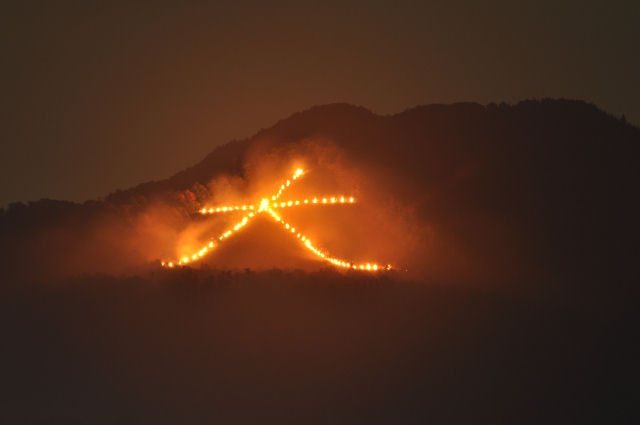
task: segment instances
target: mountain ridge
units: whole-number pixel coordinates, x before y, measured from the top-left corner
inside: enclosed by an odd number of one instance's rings
[[[362,107],[345,104],[320,105],[293,114],[249,138],[220,145],[198,163],[164,180],[145,183],[107,196],[104,200],[77,204],[47,200],[14,205],[0,213],[3,236],[0,248],[6,271],[16,270],[16,264],[40,261],[37,252],[42,246],[55,247],[42,272],[76,258],[72,272],[127,270],[164,256],[203,205],[218,196],[220,177],[227,189],[244,192],[264,162],[279,163],[267,180],[280,179],[289,172],[281,158],[305,156],[350,178],[349,190],[360,190],[377,203],[380,214],[403,225],[402,231],[414,236],[413,254],[400,259],[426,275],[462,281],[484,276],[482,280],[552,280],[568,282],[588,281],[597,288],[613,275],[628,290],[632,290],[640,230],[636,218],[640,213],[635,199],[640,173],[636,163],[640,153],[640,130],[584,101],[543,99],[522,101],[515,105],[466,103],[418,106],[393,115],[378,115]],[[86,257],[91,246],[99,246],[100,261]],[[144,238],[123,245],[113,235]],[[155,222],[159,209],[164,220]],[[101,230],[107,221],[111,232]]]
[[[434,104],[418,105],[395,114],[379,115],[364,107],[345,103],[335,103],[313,106],[305,110],[294,113],[278,121],[269,128],[259,130],[253,136],[243,139],[230,141],[215,148],[199,162],[165,179],[145,182],[123,190],[118,190],[107,195],[104,199],[110,202],[125,202],[129,196],[148,196],[155,191],[165,192],[173,190],[185,190],[197,182],[204,183],[219,174],[242,174],[242,153],[250,144],[262,138],[285,134],[290,138],[301,137],[311,137],[308,128],[317,128],[328,123],[348,119],[371,123],[383,120],[391,120],[402,122],[425,118],[425,114],[440,115],[469,115],[500,111],[506,113],[534,113],[547,110],[553,114],[571,111],[575,114],[586,114],[592,122],[595,117],[607,121],[609,125],[617,125],[621,121],[600,109],[595,105],[581,100],[559,99],[543,99],[541,100],[524,100],[512,105],[504,103],[499,104],[491,103],[484,105],[473,102],[461,102],[449,104]],[[625,128],[640,137],[640,129],[623,122]],[[295,132],[292,127],[306,127],[308,130]]]

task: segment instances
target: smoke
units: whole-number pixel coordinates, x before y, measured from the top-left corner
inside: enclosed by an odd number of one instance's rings
[[[431,201],[436,196],[419,180],[389,164],[379,153],[346,150],[330,139],[314,138],[287,142],[258,139],[245,154],[241,175],[218,175],[209,182],[201,182],[169,199],[141,203],[132,198],[129,203],[118,205],[104,204],[95,211],[88,210],[77,217],[72,213],[33,232],[23,247],[12,253],[22,269],[34,275],[61,277],[86,273],[127,274],[158,267],[161,261],[176,263],[187,256],[190,267],[203,267],[258,270],[274,268],[316,270],[328,265],[307,248],[295,234],[303,234],[318,249],[329,256],[355,264],[375,263],[383,267],[388,265],[410,279],[449,281],[479,279],[516,263],[514,250],[501,243],[511,237],[502,224],[488,217],[466,213],[464,209],[441,203],[439,211]],[[296,232],[287,231],[267,214],[258,214],[241,229],[222,241],[218,238],[241,221],[248,211],[237,211],[203,216],[197,212],[204,207],[252,205],[257,209],[264,198],[270,199],[298,167],[305,173],[282,193],[281,201],[331,197],[355,197],[355,204],[311,205],[274,209]],[[201,252],[203,246],[209,250],[197,261],[192,261],[194,254]],[[481,246],[493,247],[490,255]]]
[[[218,176],[207,184],[207,198],[198,200],[203,208],[240,205],[253,205],[258,208],[262,199],[270,200],[278,191],[280,185],[297,169],[305,170],[304,175],[285,190],[280,201],[297,200],[328,197],[353,197],[358,200],[355,204],[315,205],[300,205],[292,208],[274,209],[296,231],[291,234],[283,229],[266,214],[251,220],[247,226],[222,243],[216,239],[247,213],[239,211],[196,217],[181,231],[176,240],[175,259],[189,258],[204,246],[214,242],[216,247],[198,262],[205,266],[222,268],[235,267],[258,269],[275,267],[313,269],[324,267],[325,263],[309,250],[295,237],[295,233],[301,233],[323,252],[330,256],[355,264],[376,263],[383,267],[387,265],[403,271],[413,268],[421,263],[420,246],[427,229],[415,215],[415,210],[400,202],[394,194],[395,190],[383,171],[370,164],[355,157],[332,141],[318,138],[288,143],[260,140],[246,153],[242,176]]]
[[[21,210],[9,211],[2,220],[7,230],[0,239],[0,251],[4,262],[0,274],[12,281],[50,281],[75,275],[104,273],[115,275],[136,273],[149,268],[174,247],[180,229],[187,218],[183,209],[167,202],[154,202],[143,206],[131,204],[116,205],[105,202],[93,202],[82,205],[55,201],[38,201]]]

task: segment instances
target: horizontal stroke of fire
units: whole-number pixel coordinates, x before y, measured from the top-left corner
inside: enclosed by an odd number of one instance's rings
[[[269,198],[262,198],[259,204],[253,205],[242,205],[201,208],[200,213],[204,215],[242,211],[247,213],[243,218],[232,227],[217,237],[217,243],[212,239],[198,251],[174,261],[161,261],[163,267],[173,268],[177,266],[183,266],[201,259],[206,255],[211,253],[217,246],[246,226],[248,222],[259,214],[266,213],[276,222],[280,224],[283,230],[299,240],[302,246],[311,252],[320,259],[340,268],[370,271],[385,270],[391,269],[391,265],[381,265],[375,262],[360,263],[356,264],[351,261],[334,257],[314,245],[308,237],[281,218],[275,210],[283,208],[335,204],[352,204],[356,202],[355,198],[342,196],[305,199],[292,201],[279,202],[279,199],[285,190],[289,187],[304,174],[304,170],[298,168],[289,179],[282,183],[277,192]]]

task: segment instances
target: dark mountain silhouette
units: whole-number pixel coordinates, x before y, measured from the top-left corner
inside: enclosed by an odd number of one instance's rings
[[[576,282],[589,287],[608,286],[612,277],[627,290],[632,290],[638,258],[639,212],[636,195],[639,176],[640,130],[586,102],[567,100],[532,100],[513,105],[480,105],[471,103],[420,106],[392,116],[378,116],[363,108],[342,104],[319,106],[291,116],[250,138],[218,147],[202,161],[164,181],[151,182],[111,194],[105,200],[81,205],[51,201],[11,205],[0,217],[4,237],[0,248],[6,273],[14,269],[22,277],[25,263],[28,270],[57,271],[54,263],[62,264],[75,257],[73,264],[63,268],[62,275],[75,272],[119,272],[134,269],[153,259],[141,255],[142,244],[132,243],[133,247],[121,246],[91,226],[107,222],[115,227],[108,234],[120,233],[128,234],[149,205],[160,202],[175,209],[162,225],[181,228],[214,191],[207,183],[221,176],[237,176],[247,179],[248,165],[257,156],[288,156],[306,141],[326,141],[344,151],[350,167],[361,170],[395,202],[411,212],[411,219],[428,226],[429,234],[421,234],[412,258],[401,257],[401,264],[439,279],[529,280],[534,286],[553,281],[554,287]],[[42,250],[51,250],[51,261],[42,259]],[[104,260],[85,259],[86,253]],[[159,244],[157,238],[147,243]],[[53,236],[36,237],[53,232]]]
[[[13,204],[0,215],[0,423],[80,424],[325,423],[374,424],[409,423],[637,423],[638,295],[639,234],[638,201],[640,130],[586,103],[566,100],[541,100],[509,105],[428,105],[387,117],[344,104],[319,106],[293,115],[248,139],[218,147],[200,163],[165,180],[147,183],[81,204],[50,200]],[[313,171],[300,184],[355,192],[363,200],[356,216],[341,210],[290,215],[312,229],[318,216],[331,223],[321,230],[337,249],[372,252],[392,256],[409,269],[375,274],[341,273],[298,254],[295,239],[274,243],[281,233],[266,218],[229,241],[210,262],[174,270],[160,269],[154,260],[174,246],[183,231],[208,224],[195,213],[206,202],[230,196],[259,194],[301,157]],[[358,236],[341,245],[342,230]]]

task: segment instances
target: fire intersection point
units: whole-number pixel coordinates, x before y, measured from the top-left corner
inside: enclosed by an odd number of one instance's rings
[[[217,246],[246,226],[248,222],[260,214],[266,214],[282,226],[283,230],[299,240],[304,248],[310,251],[320,259],[340,268],[370,271],[387,270],[392,267],[388,265],[382,266],[376,262],[356,263],[331,256],[327,252],[316,247],[308,237],[284,220],[275,210],[303,206],[342,204],[352,204],[356,202],[354,197],[337,196],[327,197],[315,197],[298,200],[280,201],[281,195],[297,180],[303,176],[305,170],[297,169],[288,180],[282,183],[276,193],[269,198],[263,198],[256,205],[238,205],[201,208],[200,213],[204,215],[234,212],[245,212],[244,217],[232,227],[221,234],[216,239],[212,239],[198,251],[174,261],[162,261],[161,266],[171,268],[186,265],[201,259],[206,255],[211,253]]]

